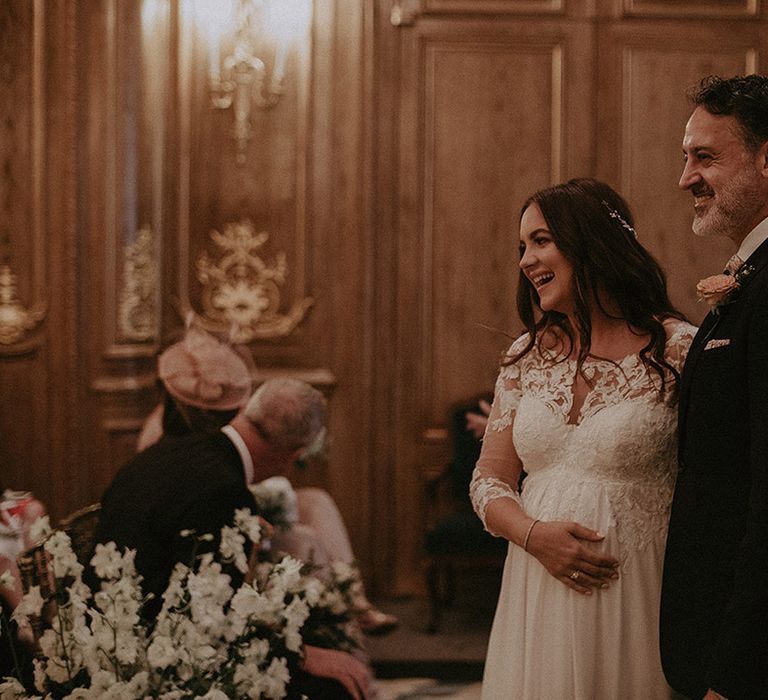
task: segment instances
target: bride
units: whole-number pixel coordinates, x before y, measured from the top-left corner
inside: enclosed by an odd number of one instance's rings
[[[501,368],[482,449],[470,486],[473,505],[488,531],[511,542],[488,650],[483,685],[483,699],[568,700],[662,699],[675,697],[663,677],[658,648],[658,615],[663,553],[676,467],[676,391],[682,365],[695,330],[669,302],[663,270],[637,240],[629,207],[609,186],[591,179],[578,179],[537,192],[524,205],[521,217],[518,310],[528,331],[513,343]],[[516,488],[523,469],[527,473],[520,491]]]

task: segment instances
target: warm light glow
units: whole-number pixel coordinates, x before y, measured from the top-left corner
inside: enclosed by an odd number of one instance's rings
[[[168,4],[167,0],[143,0],[141,7],[141,15],[142,29],[145,36],[152,32],[158,23],[166,24],[168,13]]]
[[[194,22],[199,40],[206,49],[211,104],[214,108],[223,110],[232,108],[235,118],[234,136],[237,146],[237,163],[245,162],[247,145],[251,135],[250,116],[253,108],[269,109],[277,105],[285,90],[283,83],[289,58],[295,49],[298,39],[309,36],[313,0],[183,0],[182,13]]]
[[[305,35],[311,16],[311,0],[273,0],[267,3],[266,24],[268,35],[281,45],[287,45],[293,43],[299,37]]]
[[[237,0],[192,0],[195,23],[199,32],[205,37],[207,42],[219,44],[224,35],[231,33],[235,25],[236,10]]]

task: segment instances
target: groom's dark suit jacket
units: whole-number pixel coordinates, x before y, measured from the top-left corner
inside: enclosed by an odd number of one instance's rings
[[[681,381],[679,423],[679,472],[672,510],[665,561],[661,611],[661,648],[664,671],[671,686],[691,698],[701,698],[709,686],[731,700],[768,698],[768,240],[752,254],[746,264],[755,270],[744,278],[733,302],[706,316],[688,354]]]
[[[184,529],[195,529],[199,535],[209,533],[219,536],[222,527],[232,522],[235,508],[248,508],[257,513],[254,499],[246,485],[241,458],[230,439],[221,432],[214,434],[194,434],[178,438],[166,437],[137,455],[121,468],[102,498],[102,510],[95,542],[115,541],[119,549],[126,547],[136,550],[136,569],[144,578],[143,586],[145,593],[152,592],[158,597],[156,606],[149,606],[149,615],[159,612],[160,596],[166,587],[175,562],[190,564],[194,539],[180,537],[179,532]],[[216,542],[202,544],[197,552],[210,550]]]

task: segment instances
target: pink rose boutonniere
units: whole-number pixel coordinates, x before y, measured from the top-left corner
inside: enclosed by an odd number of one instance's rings
[[[744,266],[733,275],[725,274],[712,275],[701,280],[696,286],[697,294],[699,301],[704,301],[709,305],[711,312],[718,313],[721,307],[735,301],[737,293],[741,286],[741,281],[755,269],[750,266]]]

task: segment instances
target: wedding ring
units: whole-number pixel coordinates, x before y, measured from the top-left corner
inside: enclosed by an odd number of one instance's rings
[[[574,570],[570,576],[569,578],[574,581],[578,580],[580,573],[578,570]]]

